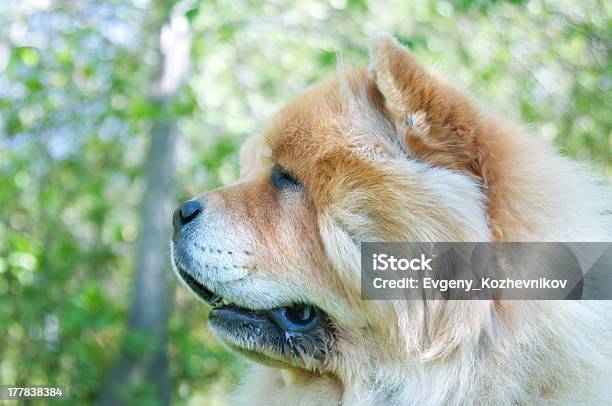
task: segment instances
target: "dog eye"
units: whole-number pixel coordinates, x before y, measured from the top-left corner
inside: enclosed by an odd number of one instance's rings
[[[301,183],[289,172],[282,168],[277,165],[273,165],[271,173],[271,180],[273,185],[279,189],[293,188],[300,187]]]

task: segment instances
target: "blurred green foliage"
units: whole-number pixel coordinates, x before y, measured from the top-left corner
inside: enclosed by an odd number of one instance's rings
[[[235,180],[238,172],[237,154],[240,142],[249,134],[263,130],[266,119],[284,102],[335,71],[338,66],[367,65],[368,36],[378,31],[391,31],[427,65],[477,94],[487,105],[527,123],[535,135],[557,142],[565,154],[593,163],[599,171],[612,177],[612,137],[610,48],[612,29],[610,1],[522,0],[395,1],[332,0],[328,2],[279,0],[267,2],[218,0],[191,2],[184,9],[195,34],[190,82],[178,99],[162,111],[149,101],[150,84],[157,68],[155,50],[159,34],[152,30],[161,8],[151,0],[6,0],[0,3],[0,309],[0,384],[65,384],[70,390],[69,404],[92,402],[119,348],[124,331],[139,223],[139,205],[144,186],[142,172],[153,117],[165,114],[177,119],[181,135],[177,156],[177,200]],[[177,289],[169,327],[174,403],[221,404],[242,366],[213,340],[205,330],[206,311],[182,289]],[[145,341],[130,336],[135,351],[146,351]],[[137,395],[142,400],[152,391],[145,385]]]

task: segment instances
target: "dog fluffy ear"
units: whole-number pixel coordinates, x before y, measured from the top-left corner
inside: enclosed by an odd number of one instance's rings
[[[385,106],[396,120],[407,115],[408,111],[413,110],[421,103],[416,99],[419,95],[415,95],[412,101],[409,97],[412,89],[414,94],[415,83],[422,83],[427,80],[425,71],[417,62],[407,49],[400,45],[389,34],[379,34],[372,38],[370,49],[371,64],[370,69],[378,88],[385,98]]]
[[[387,34],[379,34],[372,39],[370,48],[371,60],[370,74],[380,92],[384,96],[386,114],[395,124],[400,140],[412,156],[442,166],[463,171],[480,178],[479,169],[476,164],[475,134],[479,124],[478,111],[467,96],[447,85],[424,69],[410,52]]]

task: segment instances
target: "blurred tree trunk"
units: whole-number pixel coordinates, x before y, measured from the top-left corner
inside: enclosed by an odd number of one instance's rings
[[[173,184],[175,168],[174,155],[178,135],[175,118],[168,111],[168,106],[179,93],[188,76],[192,35],[184,11],[172,6],[166,1],[159,31],[159,48],[160,62],[158,74],[153,83],[150,102],[157,107],[158,114],[153,124],[145,174],[147,187],[143,197],[141,222],[136,262],[136,270],[132,288],[132,296],[127,333],[120,355],[101,390],[99,402],[105,405],[133,403],[135,395],[153,390],[157,403],[166,405],[170,403],[170,385],[167,349],[167,323],[169,311],[169,265],[168,248],[170,236],[171,214],[174,203],[173,194]]]

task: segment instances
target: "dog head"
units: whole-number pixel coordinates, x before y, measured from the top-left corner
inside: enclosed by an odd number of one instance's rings
[[[337,78],[316,86],[280,110],[263,133],[248,139],[241,152],[241,177],[235,184],[202,194],[182,204],[175,212],[172,257],[177,274],[195,294],[213,306],[209,319],[209,328],[228,347],[259,362],[348,375],[358,358],[394,356],[376,351],[378,339],[413,351],[450,351],[447,347],[434,349],[435,342],[452,343],[471,333],[467,325],[451,330],[437,314],[435,331],[423,331],[424,310],[415,303],[360,301],[360,241],[486,241],[491,238],[482,188],[488,176],[478,162],[473,131],[479,124],[477,111],[463,95],[434,78],[415,61],[409,52],[388,36],[379,36],[372,41],[372,69],[341,72]],[[461,312],[473,325],[483,312]],[[364,355],[363,348],[373,348],[372,352]],[[445,336],[436,341],[437,333]]]

